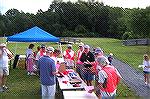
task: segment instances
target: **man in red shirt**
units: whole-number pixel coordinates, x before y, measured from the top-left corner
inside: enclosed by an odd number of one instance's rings
[[[70,44],[67,45],[67,50],[64,51],[63,56],[64,59],[67,64],[66,65],[68,69],[73,69],[74,65],[75,52],[72,50],[72,45]]]
[[[82,80],[83,78],[82,79],[83,76],[83,69],[82,71],[83,67],[84,69],[83,62],[80,61],[81,56],[84,51],[84,45],[85,44],[81,43],[79,45],[79,50],[77,52],[77,56],[76,67],[76,71],[79,75],[81,78]]]

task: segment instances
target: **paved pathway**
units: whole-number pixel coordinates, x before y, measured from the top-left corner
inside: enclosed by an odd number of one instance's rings
[[[145,97],[149,96],[150,98],[150,87],[149,89],[146,85],[145,87],[144,81],[144,78],[143,73],[136,70],[127,64],[120,61],[116,59],[114,59],[113,62],[114,66],[117,68],[121,75],[123,79],[123,80],[127,86],[134,90],[137,95],[138,96],[142,96],[140,97],[147,96]]]

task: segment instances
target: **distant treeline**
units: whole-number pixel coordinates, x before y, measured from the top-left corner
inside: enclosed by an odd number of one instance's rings
[[[150,7],[144,8],[146,9],[134,8],[134,9],[115,7],[111,7],[98,2],[93,2],[93,0],[89,1],[90,2],[79,1],[75,3],[69,2],[65,2],[54,0],[52,4],[50,4],[49,8],[47,11],[37,10],[39,11],[35,14],[20,12],[16,9],[9,9],[4,15],[0,14],[0,36],[6,36],[16,34],[20,32],[24,31],[35,26],[37,26],[46,31],[58,37],[106,37],[122,39],[137,38],[146,38],[150,37]]]

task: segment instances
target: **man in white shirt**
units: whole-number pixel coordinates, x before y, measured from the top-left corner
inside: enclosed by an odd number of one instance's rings
[[[0,92],[2,92],[6,90],[7,89],[9,88],[6,86],[7,77],[9,74],[9,70],[8,63],[9,59],[7,55],[7,51],[11,52],[6,48],[6,44],[2,43],[1,45],[0,43]]]

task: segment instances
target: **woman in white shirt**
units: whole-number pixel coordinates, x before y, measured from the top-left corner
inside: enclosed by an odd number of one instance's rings
[[[27,69],[27,73],[28,71],[27,75],[35,75],[34,70],[35,72],[34,67],[35,63],[35,59],[34,54],[32,48],[33,50],[34,44],[30,44],[27,50],[26,51],[26,59]]]
[[[143,57],[144,57],[143,63],[144,67],[143,69],[144,75],[145,84],[149,86],[150,88],[150,60],[148,55],[146,54],[145,53]]]

